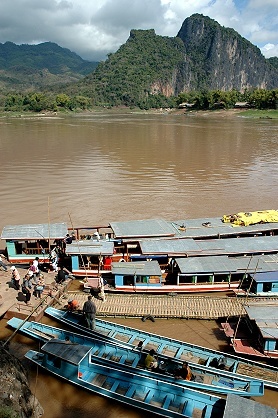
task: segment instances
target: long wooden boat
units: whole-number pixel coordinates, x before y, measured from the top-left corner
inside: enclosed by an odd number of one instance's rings
[[[278,359],[278,305],[273,303],[255,304],[250,303],[244,306],[247,314],[241,318],[239,318],[237,322],[227,322],[221,324],[225,334],[228,338],[231,345],[236,353],[254,357],[258,357],[267,359],[271,358]]]
[[[64,324],[70,326],[78,332],[84,334],[108,341],[134,348],[141,345],[144,350],[154,349],[160,355],[165,355],[181,361],[185,361],[218,369],[229,371],[241,376],[258,379],[264,381],[265,386],[269,387],[278,388],[278,368],[270,365],[242,358],[234,355],[176,340],[155,334],[102,320],[96,318],[96,330],[92,331],[82,325],[82,315],[49,307],[45,311],[46,314]]]
[[[108,366],[92,362],[90,347],[77,344],[67,344],[67,342],[59,340],[51,340],[43,345],[41,352],[30,350],[24,356],[34,363],[57,376],[62,378],[73,384],[105,397],[119,401],[129,406],[135,407],[149,413],[154,413],[164,417],[188,417],[219,418],[223,417],[225,405],[225,400],[213,395],[172,384],[156,379],[131,373]]]
[[[42,342],[46,342],[55,338],[71,344],[77,344],[89,346],[91,349],[91,360],[95,363],[103,363],[111,367],[129,371],[143,376],[154,377],[167,382],[200,390],[204,390],[216,393],[223,394],[231,393],[243,396],[262,396],[264,393],[264,383],[260,380],[245,378],[241,378],[235,374],[192,363],[190,367],[193,377],[190,381],[174,378],[175,370],[182,366],[182,362],[174,359],[168,356],[160,355],[158,359],[158,367],[154,371],[150,371],[145,368],[144,363],[147,353],[145,350],[132,349],[121,345],[67,331],[41,323],[24,321],[17,318],[13,318],[8,321],[8,325],[16,329],[23,334]]]

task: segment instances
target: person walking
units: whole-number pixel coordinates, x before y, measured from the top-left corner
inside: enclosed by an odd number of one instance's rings
[[[12,266],[10,269],[12,274],[11,279],[12,283],[14,286],[16,290],[20,290],[20,275],[18,271],[15,266]]]
[[[96,329],[95,328],[95,322],[96,310],[96,306],[94,302],[92,300],[92,295],[88,296],[88,300],[84,303],[83,308],[83,314],[85,317],[86,323],[88,328],[92,330]]]

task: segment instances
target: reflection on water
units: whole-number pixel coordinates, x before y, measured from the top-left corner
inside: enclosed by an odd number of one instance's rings
[[[276,120],[250,120],[238,117],[200,117],[184,115],[147,115],[125,114],[121,115],[91,114],[87,116],[69,117],[53,119],[3,119],[0,125],[1,184],[2,206],[1,229],[5,224],[29,223],[32,215],[32,222],[44,222],[69,221],[69,212],[75,226],[98,224],[106,224],[111,221],[151,218],[179,219],[189,217],[218,216],[243,210],[274,209],[278,207],[277,187],[278,183],[278,126]]]
[[[264,209],[278,209],[278,125],[276,120],[251,120],[235,117],[221,117],[216,114],[205,117],[183,115],[99,114],[63,118],[1,119],[0,124],[0,172],[1,208],[0,229],[9,224],[57,222],[62,221],[74,226],[86,226],[106,224],[113,221],[153,218],[163,218],[171,220],[197,217],[220,216],[231,213]],[[37,379],[37,370],[25,361],[33,387],[45,410],[45,416],[53,418],[73,417],[84,418],[90,414],[97,418],[144,417],[145,414],[75,388],[70,385],[40,371]],[[212,348],[225,349],[226,343],[219,334],[217,325],[212,321],[158,320],[154,323],[144,323],[139,320],[118,319],[125,324]],[[31,340],[16,335],[11,347],[14,353],[20,357],[30,348]],[[267,391],[261,401],[277,408],[277,391]]]

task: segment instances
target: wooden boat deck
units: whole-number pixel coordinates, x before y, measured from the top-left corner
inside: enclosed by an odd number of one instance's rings
[[[97,308],[97,316],[102,317],[141,317],[150,315],[156,318],[214,319],[243,315],[247,314],[243,306],[247,301],[235,297],[203,296],[192,295],[188,296],[179,294],[171,295],[143,295],[135,294],[131,295],[119,294],[105,294],[106,299],[105,302],[94,298]],[[78,300],[81,307],[87,299],[87,295],[83,292],[74,292],[68,292],[69,298]],[[278,306],[278,296],[275,301]],[[258,300],[263,301],[259,297]]]

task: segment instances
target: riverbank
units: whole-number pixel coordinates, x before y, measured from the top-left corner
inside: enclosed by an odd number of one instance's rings
[[[176,115],[182,115],[204,117],[216,117],[225,118],[242,117],[256,119],[278,119],[278,109],[268,109],[264,110],[254,109],[226,109],[204,110],[178,109],[162,108],[158,109],[142,110],[138,108],[121,107],[109,108],[109,109],[97,107],[90,110],[80,111],[67,111],[47,112],[43,111],[38,113],[30,112],[0,112],[0,118],[11,118],[38,119],[42,118],[45,119],[57,119],[67,117],[83,116],[94,114],[143,114],[141,115],[148,114],[159,115],[163,114]]]

